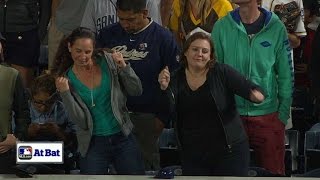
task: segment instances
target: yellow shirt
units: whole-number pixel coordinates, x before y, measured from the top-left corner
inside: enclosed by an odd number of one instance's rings
[[[173,3],[173,10],[168,27],[173,31],[176,32],[180,31],[179,30],[179,25],[182,25],[181,30],[182,28],[185,32],[184,36],[185,35],[186,35],[191,31],[197,27],[199,27],[208,32],[211,33],[214,23],[219,19],[225,16],[228,12],[233,10],[231,3],[227,0],[211,0],[211,7],[207,13],[206,14],[206,24],[201,25],[201,19],[196,19],[191,11],[186,13],[190,13],[189,14],[188,18],[181,18],[182,14],[181,13],[180,0],[174,0]]]

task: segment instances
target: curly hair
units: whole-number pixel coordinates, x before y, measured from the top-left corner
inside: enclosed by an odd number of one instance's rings
[[[188,50],[192,42],[199,39],[208,41],[210,45],[210,49],[211,53],[210,55],[210,59],[207,64],[208,69],[209,68],[212,68],[214,65],[216,61],[215,59],[216,59],[214,52],[214,45],[210,37],[206,34],[202,32],[196,32],[187,39],[183,46],[180,63],[184,68],[187,68],[188,64],[186,56],[184,55]]]
[[[52,74],[55,76],[60,76],[64,74],[73,64],[73,60],[69,51],[68,46],[68,42],[72,46],[75,42],[76,40],[84,38],[88,38],[92,40],[94,48],[95,46],[95,34],[88,28],[83,27],[79,27],[72,31],[72,33],[61,41],[58,48],[55,58],[54,64],[52,69],[51,70]]]

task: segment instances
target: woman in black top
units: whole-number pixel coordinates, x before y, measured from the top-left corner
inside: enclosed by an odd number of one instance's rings
[[[162,103],[168,103],[168,109],[171,113],[175,113],[175,126],[182,154],[182,167],[184,175],[213,175],[236,176],[243,176],[247,175],[249,163],[249,148],[247,138],[235,105],[234,95],[238,95],[247,99],[253,102],[260,103],[264,100],[264,96],[258,86],[254,84],[228,65],[215,63],[214,51],[212,42],[209,36],[201,32],[196,32],[187,39],[183,49],[181,61],[181,67],[171,75],[167,67],[160,72],[158,80],[166,98]]]

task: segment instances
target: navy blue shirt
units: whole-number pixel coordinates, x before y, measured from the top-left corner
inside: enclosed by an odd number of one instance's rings
[[[160,96],[160,87],[158,83],[158,76],[161,70],[166,66],[168,66],[170,71],[171,72],[178,67],[179,53],[178,47],[171,32],[152,21],[143,29],[137,33],[129,34],[123,29],[119,23],[117,23],[102,29],[97,40],[98,46],[115,50],[122,53],[125,60],[130,62],[131,66],[142,82],[143,94],[137,97],[128,97],[128,101],[127,104],[129,111],[148,113],[156,113],[158,108],[155,99]]]

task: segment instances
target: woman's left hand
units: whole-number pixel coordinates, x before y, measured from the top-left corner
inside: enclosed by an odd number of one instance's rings
[[[112,57],[115,62],[119,68],[123,68],[126,67],[126,64],[123,57],[122,53],[115,51],[112,53]]]

